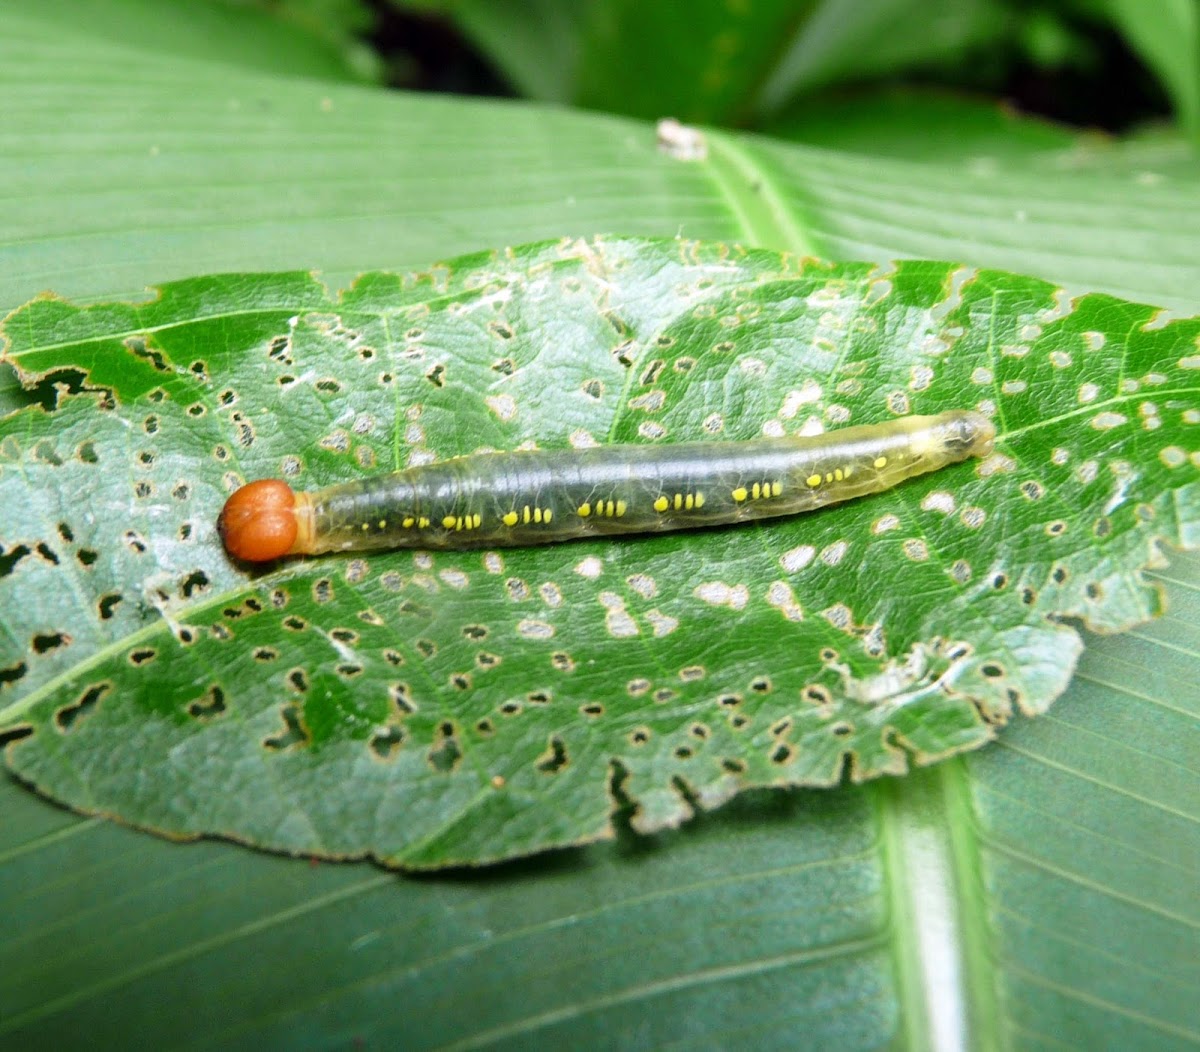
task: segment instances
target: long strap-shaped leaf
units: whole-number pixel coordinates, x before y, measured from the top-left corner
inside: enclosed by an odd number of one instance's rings
[[[1153,616],[1160,600],[1140,576],[1158,540],[1193,547],[1199,536],[1200,321],[1165,321],[1155,309],[1095,295],[1073,302],[1043,281],[934,263],[834,266],[712,244],[600,241],[532,246],[459,260],[420,276],[367,275],[337,301],[306,275],[241,276],[173,283],[152,303],[79,308],[51,299],[33,301],[6,322],[7,356],[31,384],[70,367],[93,389],[0,421],[0,604],[6,631],[0,646],[10,765],[58,800],[177,835],[222,833],[277,849],[341,856],[367,854],[410,867],[490,861],[608,834],[614,796],[633,802],[637,828],[656,830],[752,785],[823,785],[895,772],[985,743],[1015,712],[1040,713],[1065,687],[1081,642],[1072,620],[1111,632]],[[770,525],[522,550],[325,556],[252,573],[228,561],[214,528],[226,496],[246,479],[278,474],[304,489],[476,451],[803,434],[958,408],[984,413],[998,428],[995,452],[859,501]]]

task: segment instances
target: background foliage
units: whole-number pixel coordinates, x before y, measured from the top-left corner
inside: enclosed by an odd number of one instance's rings
[[[390,1043],[400,1034],[411,1047],[515,1045],[530,1037],[568,1042],[794,1045],[795,1033],[846,1046],[1193,1047],[1200,1030],[1195,944],[1200,915],[1195,656],[1200,645],[1200,560],[1176,558],[1167,572],[1169,615],[1132,636],[1092,641],[1073,687],[1048,716],[1010,729],[994,749],[904,780],[863,789],[745,800],[680,831],[472,875],[416,882],[360,866],[310,866],[208,842],[179,848],[52,808],[10,781],[2,786],[0,1035],[51,1045],[81,1035],[118,1044],[132,1024],[153,1044]],[[397,96],[371,85],[344,55],[349,33],[308,31],[288,8],[289,58],[280,68],[269,47],[238,47],[276,26],[242,7],[121,2],[96,26],[78,3],[0,8],[0,75],[7,106],[0,138],[0,304],[11,308],[46,287],[81,300],[136,296],[147,283],[213,271],[319,267],[334,285],[367,268],[402,269],[479,247],[600,231],[721,238],[850,258],[934,257],[995,266],[1197,312],[1197,193],[1188,99],[1195,86],[1193,5],[1086,5],[1090,16],[1112,14],[1175,100],[1176,125],[1111,141],[1031,124],[969,101],[863,92],[831,102],[782,90],[780,106],[752,118],[775,137],[711,134],[709,164],[684,166],[657,154],[648,123],[494,102]],[[858,46],[802,33],[814,67],[863,74],[911,68]],[[1082,4],[1029,9],[1018,36],[1054,54]],[[546,18],[507,24],[511,50],[538,35]],[[10,409],[26,399],[9,378],[3,395]],[[971,61],[970,42],[942,52]]]

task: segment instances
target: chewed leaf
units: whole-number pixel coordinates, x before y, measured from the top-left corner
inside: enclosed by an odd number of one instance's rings
[[[609,835],[619,805],[640,831],[667,827],[750,786],[830,784],[903,771],[986,743],[1014,713],[1041,713],[1066,686],[1081,645],[1076,623],[1114,632],[1155,615],[1160,596],[1141,576],[1162,543],[1194,548],[1200,540],[1200,323],[1101,295],[1071,300],[1044,281],[935,263],[831,265],[724,245],[594,239],[476,254],[412,276],[368,274],[338,297],[307,275],[239,275],[173,283],[148,302],[79,307],[45,297],[6,320],[6,357],[45,401],[0,420],[0,730],[13,771],[56,800],[176,836],[221,834],[273,849],[337,857],[366,855],[411,868],[493,861]],[[300,491],[483,451],[737,440],[824,432],[958,409],[984,414],[996,426],[995,450],[858,500],[770,523],[528,548],[378,551],[282,560],[255,571],[226,557],[215,524],[228,495],[249,480],[276,476]]]

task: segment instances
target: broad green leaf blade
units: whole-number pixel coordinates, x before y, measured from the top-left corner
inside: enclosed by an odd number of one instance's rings
[[[967,1047],[1097,1047],[1118,1023],[1128,1048],[1195,1044],[1162,1029],[1159,990],[1185,983],[1168,1023],[1200,1031],[1192,938],[1200,911],[1198,771],[1188,759],[1192,791],[1182,806],[1148,800],[1143,816],[1175,812],[1191,819],[1177,838],[1158,821],[1126,821],[1109,791],[1130,769],[1116,752],[1098,769],[1073,763],[1073,735],[1085,738],[1101,689],[1145,705],[1148,720],[1195,696],[1200,558],[1172,555],[1168,614],[1139,632],[1090,641],[1072,685],[1048,718],[1018,723],[937,795],[918,791],[918,778],[941,779],[957,762],[866,788],[738,800],[672,834],[549,856],[461,880],[378,880],[359,866],[310,866],[213,843],[178,846],[54,808],[8,777],[0,778],[5,832],[0,907],[13,937],[0,941],[0,1032],[64,1046],[91,1032],[166,1047],[253,1047],[328,1039],[437,1047],[522,1020],[585,1019],[615,1045],[647,1032],[716,1034],[744,996],[761,1009],[737,1038],[800,1044],[816,1025],[809,1000],[833,1006],[838,1048],[925,1047],[927,1005],[949,1007],[968,1020]],[[652,152],[653,128],[634,123],[492,105],[336,90],[311,100],[305,86],[260,76],[211,75],[202,64],[29,23],[34,8],[9,8],[0,38],[6,208],[0,210],[0,302],[8,310],[45,287],[94,301],[130,297],[152,282],[208,271],[321,267],[335,287],[363,269],[419,266],[478,246],[605,230],[747,239],[741,211],[788,172],[787,191],[770,199],[780,221],[819,240],[823,252],[878,259],[936,253],[1200,312],[1195,158],[1180,143],[1087,141],[1036,160],[996,142],[913,165],[796,146],[769,160],[748,149],[740,178],[728,182],[692,164],[681,182]],[[884,922],[872,930],[885,950],[857,968],[822,933],[822,910],[801,908],[813,868],[786,864],[817,837],[822,867],[862,857],[842,847],[843,824],[860,827],[879,890],[858,900]],[[956,875],[882,851],[879,823],[916,814],[951,837],[968,870]],[[1014,734],[1038,752],[987,795],[1005,802],[1027,773],[1055,773],[1053,802],[1036,794],[977,820],[972,794],[1005,759]],[[950,899],[902,930],[887,923],[892,888],[936,881],[950,886]],[[591,995],[616,962],[622,971],[643,963],[662,988],[701,990],[691,1001],[638,998],[640,971],[621,1001]],[[1070,839],[1040,836],[1048,806],[1120,860],[1119,879],[1093,880],[1093,853],[1075,857]],[[931,933],[947,933],[959,982],[908,964]],[[1200,757],[1195,721],[1168,731],[1183,756]],[[800,962],[779,970],[774,935],[783,924]],[[137,160],[153,141],[172,145],[158,166]],[[1180,880],[1164,885],[1161,858],[1184,859]],[[470,979],[435,972],[438,961],[466,961]],[[554,987],[525,1016],[533,983]],[[811,826],[786,807],[821,808]],[[1148,728],[1136,719],[1123,736],[1135,743]],[[342,133],[328,135],[327,97]],[[1090,669],[1117,652],[1097,683]],[[729,933],[698,944],[687,932]],[[293,206],[286,215],[271,211],[283,194]],[[1003,865],[1014,846],[1028,865]],[[397,1020],[397,1003],[424,1007]],[[212,191],[196,210],[196,186]]]
[[[9,927],[0,949],[0,1034],[11,1043],[61,1046],[86,1032],[103,1045],[120,1044],[133,1029],[153,1048],[249,1048],[326,1038],[422,1048],[536,1040],[555,1027],[620,1044],[630,1035],[730,1035],[729,1044],[758,1045],[763,1035],[821,1035],[838,1048],[932,1047],[945,1021],[960,1021],[962,1046],[1094,1047],[1116,1032],[1126,1048],[1187,1048],[1200,1025],[1194,941],[1200,910],[1196,692],[1185,682],[1200,651],[1200,556],[1178,556],[1167,575],[1177,601],[1163,619],[1086,649],[1073,684],[1047,717],[1012,725],[993,747],[901,779],[836,791],[748,794],[674,832],[547,856],[465,877],[411,880],[356,866],[301,865],[214,843],[170,845],[106,822],[73,819],[9,783],[0,786],[8,827],[0,905]],[[1131,669],[1137,690],[1114,686]],[[396,1017],[398,1003],[425,1007]]]
[[[790,40],[762,89],[757,109],[768,114],[778,112],[804,92],[845,81],[853,82],[902,69],[958,61],[973,47],[995,45],[1003,34],[1006,11],[993,0],[822,0],[802,31]]]
[[[900,772],[982,744],[1018,710],[1038,714],[1065,688],[1080,642],[1067,617],[1113,632],[1155,615],[1159,594],[1139,577],[1157,538],[1183,548],[1197,545],[1198,321],[1164,322],[1155,309],[1094,296],[1073,303],[1039,280],[930,263],[834,266],[712,244],[594,240],[474,255],[408,278],[369,274],[335,302],[303,275],[235,276],[168,285],[152,303],[81,308],[38,299],[8,320],[9,357],[31,382],[69,363],[108,395],[64,397],[53,414],[38,408],[8,418],[1,496],[19,510],[0,589],[11,639],[2,663],[14,694],[2,721],[38,729],[10,749],[14,770],[55,797],[177,835],[218,832],[278,849],[423,866],[489,861],[609,835],[614,800],[629,800],[636,829],[658,830],[755,785],[824,785]],[[987,411],[1001,429],[996,454],[863,501],[764,527],[506,552],[400,553],[297,561],[249,578],[226,562],[212,527],[225,493],[245,478],[285,474],[301,487],[492,447],[756,437],[956,408]],[[149,796],[128,776],[148,754],[162,757]]]
[[[1158,76],[1172,101],[1180,123],[1195,142],[1200,136],[1200,14],[1193,0],[1173,0],[1149,6],[1130,0],[1102,0],[1102,5],[1131,45]]]
[[[101,5],[81,3],[70,0],[45,0],[26,12],[7,11],[5,18],[20,33],[42,38],[48,31],[70,39],[84,37],[103,48],[105,44],[152,54],[168,61],[196,58],[252,72],[335,82],[379,80],[379,59],[352,38],[351,31],[364,25],[349,14],[337,21],[306,17],[299,10],[284,11],[279,5],[231,4],[215,0],[190,0],[186,3],[157,0],[109,0]]]

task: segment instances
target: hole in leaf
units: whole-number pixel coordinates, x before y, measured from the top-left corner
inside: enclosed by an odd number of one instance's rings
[[[36,443],[32,451],[33,458],[43,463],[56,467],[61,466],[63,462],[61,457],[57,454],[52,443],[47,440],[43,440]]]
[[[112,687],[112,683],[107,681],[89,686],[75,702],[61,708],[56,712],[55,721],[60,730],[64,733],[68,733],[74,729],[80,721],[91,714],[100,700]]]
[[[309,736],[303,725],[298,707],[292,704],[286,704],[280,707],[280,715],[284,724],[283,730],[275,736],[264,739],[263,744],[265,748],[274,751],[281,751],[301,747],[309,742]]]
[[[98,612],[101,620],[110,620],[114,615],[117,605],[123,601],[123,597],[119,594],[115,593],[112,593],[101,596],[97,603]]]
[[[1004,676],[1005,672],[1002,666],[994,663],[988,663],[981,666],[980,670],[981,674],[988,678],[1000,678]]]
[[[290,671],[286,677],[287,681],[291,688],[298,692],[303,693],[307,692],[309,688],[309,684],[307,676],[304,670],[300,668],[295,668]]]
[[[409,685],[403,682],[392,683],[389,689],[389,697],[402,714],[411,714],[417,712],[417,707],[412,698]]]
[[[441,737],[430,749],[427,758],[431,767],[440,773],[450,773],[458,766],[462,759],[462,751],[454,734],[453,724],[447,722],[442,724],[439,730]]]
[[[374,732],[369,741],[369,746],[374,756],[381,760],[391,760],[397,753],[404,740],[404,732],[400,727],[390,726]]]
[[[27,545],[19,544],[4,550],[0,556],[0,578],[10,575],[19,561],[30,553],[31,549]]]
[[[566,748],[561,738],[556,735],[550,738],[547,752],[536,761],[536,767],[539,772],[552,775],[559,773],[569,763],[569,759]]]
[[[202,570],[196,570],[185,578],[180,587],[181,594],[185,599],[189,599],[196,593],[205,590],[208,586],[210,582],[208,577]]]
[[[58,525],[58,531],[63,541],[70,544],[74,539],[74,535],[72,530],[68,523],[64,522],[60,522]]]
[[[123,344],[132,354],[135,358],[147,362],[155,371],[164,372],[168,371],[170,367],[161,350],[155,348],[144,335],[135,335],[124,338]]]
[[[778,765],[786,764],[793,757],[794,753],[792,746],[786,743],[780,743],[771,752],[769,757],[771,763]]]
[[[648,386],[654,384],[657,380],[665,367],[665,362],[661,359],[655,359],[647,364],[639,379],[639,383],[643,386]]]
[[[806,701],[812,704],[820,706],[827,706],[831,704],[833,699],[829,690],[821,684],[809,684],[804,687],[801,692],[801,697]]]
[[[44,654],[59,647],[67,645],[71,642],[71,637],[62,631],[38,634],[33,637],[31,646],[34,652],[39,655]]]
[[[192,717],[202,720],[210,720],[221,716],[226,710],[225,695],[223,689],[213,684],[203,696],[190,702],[187,707],[187,711]]]
[[[52,565],[59,565],[60,561],[57,553],[44,542],[39,542],[36,547],[36,551],[41,558]]]
[[[728,773],[738,775],[743,774],[746,770],[746,764],[742,760],[734,758],[723,758],[721,762],[722,769]]]
[[[27,662],[21,661],[6,668],[0,668],[0,689],[23,678],[27,672]]]
[[[28,725],[20,725],[0,730],[0,752],[9,744],[33,735],[33,728]]]
[[[437,364],[425,374],[425,378],[436,387],[440,388],[444,386],[445,382],[445,374],[446,370],[444,364]]]

